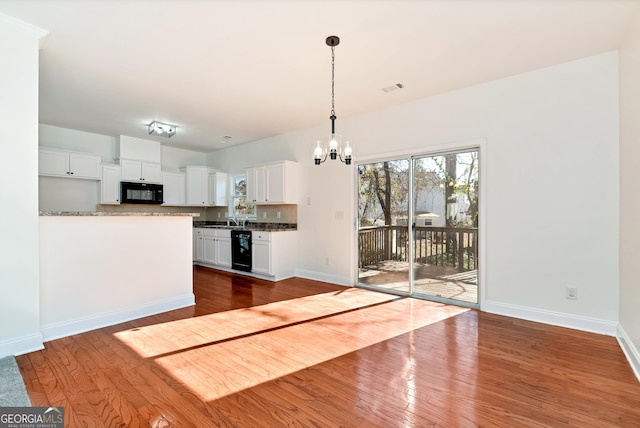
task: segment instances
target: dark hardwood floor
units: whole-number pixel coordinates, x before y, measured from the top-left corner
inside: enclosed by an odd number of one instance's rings
[[[405,298],[296,278],[275,283],[194,267],[195,306],[48,342],[44,350],[16,357],[34,406],[65,406],[67,426],[246,427],[310,426],[315,427],[465,427],[469,426],[510,427],[530,426],[627,427],[640,426],[640,385],[614,338],[539,324],[426,301]]]

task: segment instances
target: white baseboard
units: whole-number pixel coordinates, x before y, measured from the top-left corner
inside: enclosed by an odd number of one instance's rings
[[[59,323],[42,326],[41,330],[44,341],[48,341],[116,324],[181,308],[194,305],[195,303],[195,296],[192,292],[184,295],[164,300],[156,301],[148,304],[131,307],[115,311],[104,313],[89,317],[71,320]]]
[[[303,270],[297,269],[295,275],[295,276],[303,278],[309,279],[341,285],[347,286],[351,286],[350,278],[336,275],[330,275],[323,272],[312,271],[308,270]]]
[[[490,301],[486,301],[482,306],[482,310],[487,312],[553,325],[579,330],[611,336],[616,336],[617,322],[598,319],[539,309]]]
[[[44,349],[42,334],[38,333],[32,335],[24,336],[17,338],[0,342],[0,358],[9,355],[20,355],[39,350]]]
[[[638,380],[640,381],[640,353],[624,330],[622,326],[618,323],[616,338],[617,336],[618,341]]]

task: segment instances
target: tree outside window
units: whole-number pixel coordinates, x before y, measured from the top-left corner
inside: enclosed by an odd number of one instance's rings
[[[230,210],[232,216],[255,217],[255,206],[247,202],[247,180],[246,175],[238,175],[232,177],[232,184],[233,204]]]

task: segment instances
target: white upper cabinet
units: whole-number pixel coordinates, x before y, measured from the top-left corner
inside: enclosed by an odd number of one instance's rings
[[[208,186],[209,174],[213,172],[211,168],[199,166],[188,166],[180,169],[186,172],[186,202],[188,206],[209,206],[209,197]]]
[[[100,204],[120,204],[120,174],[121,176],[120,166],[116,165],[110,165],[104,164],[102,167],[102,177],[100,185]]]
[[[209,167],[203,166],[188,166],[179,169],[186,173],[186,204],[189,206],[224,206],[228,205],[227,198],[228,174],[221,172]]]
[[[264,202],[264,181],[263,177],[264,173],[264,168],[260,167],[252,167],[246,169],[247,183],[247,187],[246,191],[247,197],[247,201],[254,204],[260,202]]]
[[[209,204],[212,206],[228,206],[227,197],[228,181],[228,177],[227,173],[221,172],[213,172],[209,174],[208,191],[209,189]]]
[[[289,161],[281,161],[247,169],[247,197],[248,201],[258,204],[298,204],[297,197],[298,163]]]
[[[282,163],[273,164],[265,166],[265,179],[266,183],[265,187],[266,191],[265,200],[266,203],[287,203],[287,196],[291,197],[295,196],[290,194],[288,196],[286,187],[287,183],[292,185],[295,180],[291,177],[287,177],[286,163],[282,162]]]
[[[39,174],[42,175],[99,180],[101,173],[101,156],[97,155],[64,151],[44,148],[39,148]]]
[[[162,178],[164,201],[163,206],[184,206],[186,203],[186,177],[185,173],[179,172],[166,172],[162,172]]]
[[[121,180],[131,182],[139,182],[162,183],[162,177],[161,166],[160,164],[144,162],[135,160],[121,159],[120,163],[121,167]]]

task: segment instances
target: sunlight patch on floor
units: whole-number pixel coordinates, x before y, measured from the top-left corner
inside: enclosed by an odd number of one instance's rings
[[[459,314],[469,309],[413,299],[402,299],[387,302],[382,304],[265,332],[183,351],[156,358],[156,362],[169,374],[186,385],[204,401],[214,400],[347,354]],[[289,305],[295,307],[297,299],[287,302],[281,302],[282,317],[288,318]],[[260,312],[255,312],[257,317],[261,317]],[[157,341],[165,340],[158,336]]]
[[[185,319],[125,330],[113,335],[144,358],[156,357],[253,334],[288,325],[342,312],[397,299],[397,296],[372,292],[354,288],[348,288],[344,290],[302,297],[294,299]]]

